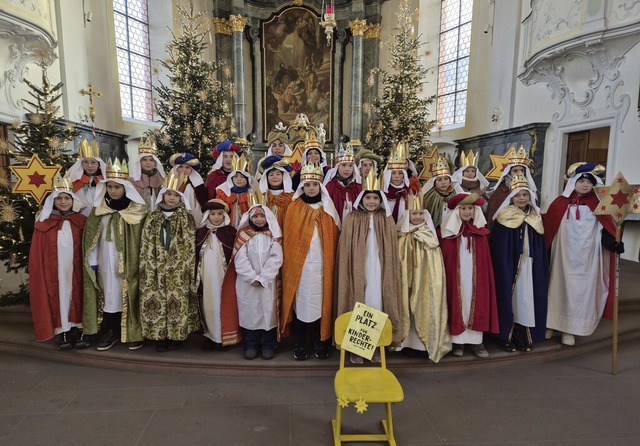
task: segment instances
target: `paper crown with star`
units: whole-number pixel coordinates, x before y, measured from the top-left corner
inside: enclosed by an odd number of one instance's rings
[[[140,139],[138,150],[139,154],[153,155],[157,155],[157,147],[155,141],[152,137],[144,136]]]
[[[112,179],[120,179],[127,180],[129,177],[128,166],[126,160],[121,161],[117,158],[113,159],[109,158],[106,169],[106,176],[107,180]]]
[[[100,158],[100,148],[97,140],[93,140],[90,144],[86,138],[79,144],[78,150],[78,159],[89,158]]]
[[[73,192],[73,183],[67,172],[64,177],[58,173],[54,176],[53,185],[53,190],[63,192]]]
[[[529,188],[529,184],[526,176],[522,175],[514,175],[516,176],[512,176],[511,181],[510,190],[512,191],[519,188]]]
[[[477,151],[475,154],[474,152],[470,150],[466,154],[462,151],[460,158],[460,168],[477,167],[479,159]]]
[[[448,175],[450,175],[450,171],[448,163],[446,157],[442,155],[439,155],[436,163],[433,170],[433,177],[443,176]]]
[[[163,182],[162,187],[167,190],[180,191],[184,184],[188,181],[188,177],[181,173],[177,173],[173,170],[170,170],[166,176]]]
[[[347,147],[341,146],[336,156],[335,162],[336,164],[347,163],[355,163],[355,157],[353,149],[350,145],[345,146]]]
[[[311,181],[315,181],[322,182],[324,176],[320,164],[314,163],[307,163],[302,166],[300,173],[301,182]]]
[[[387,164],[387,168],[391,170],[404,169],[407,167],[407,151],[406,146],[404,142],[398,142],[392,150]]]
[[[523,145],[521,145],[516,153],[515,148],[510,148],[509,153],[509,164],[518,165],[528,166],[534,161],[529,158],[528,153],[525,149]]]
[[[321,149],[322,148],[320,143],[317,138],[317,136],[315,132],[312,131],[307,133],[305,140],[304,146],[305,150],[311,149],[313,148],[317,149]]]

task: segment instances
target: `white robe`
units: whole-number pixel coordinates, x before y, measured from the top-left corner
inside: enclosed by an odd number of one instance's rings
[[[367,268],[365,276],[365,291],[364,304],[380,311],[384,311],[383,307],[382,290],[382,276],[380,260],[380,255],[377,243],[374,224],[373,213],[371,213],[369,219],[369,228],[367,240]]]
[[[89,216],[93,207],[94,202],[96,195],[96,187],[88,187],[86,184],[77,191],[75,193],[79,199],[83,201],[87,205],[81,211],[82,215]]]
[[[197,199],[194,188],[189,182],[185,188],[183,193],[185,202],[188,202],[189,207],[196,223],[196,228],[200,227],[201,225],[203,214],[200,204]]]
[[[111,218],[113,214],[108,214],[101,217],[101,230],[100,239],[95,248],[87,254],[90,265],[98,265],[97,276],[98,283],[103,290],[105,301],[104,312],[109,313],[113,313],[122,312],[122,302],[123,276],[118,271],[118,263],[119,253],[114,242],[115,234],[112,234],[111,240],[107,242],[107,235]]]
[[[264,233],[257,233],[237,251],[234,260],[237,274],[236,287],[239,317],[239,325],[245,329],[256,330],[269,330],[277,327],[277,284],[276,279],[283,261],[283,253],[281,245],[274,240],[271,236]],[[256,280],[263,286],[255,287],[250,284]]]
[[[604,312],[609,290],[609,272],[610,262],[609,253],[601,246],[601,226],[596,217],[586,205],[579,206],[580,220],[576,219],[576,206],[569,206],[568,218],[563,217],[552,245],[551,254],[550,280],[548,302],[547,327],[566,333],[582,336],[591,335],[595,330]]]
[[[202,245],[200,253],[201,259],[200,268],[200,272],[203,288],[203,312],[202,316],[205,322],[207,328],[203,335],[217,343],[222,343],[221,310],[221,292],[222,284],[226,269],[224,252],[222,246],[215,233],[210,233],[206,241]]]
[[[526,327],[536,327],[535,314],[533,279],[533,259],[529,254],[529,239],[527,227],[524,228],[523,253],[520,255],[518,273],[512,296],[512,305],[514,318],[514,322]]]
[[[462,308],[462,315],[465,326],[469,323],[469,319],[474,291],[473,275],[474,257],[474,253],[469,251],[469,238],[461,236],[459,247],[459,275],[460,293]],[[483,341],[483,332],[466,328],[465,331],[458,335],[452,335],[452,344],[481,344]]]
[[[57,235],[58,278],[59,296],[59,304],[61,327],[55,327],[55,334],[69,331],[73,327],[83,328],[81,323],[73,323],[69,321],[69,313],[72,296],[73,258],[69,253],[73,251],[73,239],[70,222],[65,220]]]
[[[303,266],[294,302],[294,309],[297,319],[306,323],[310,323],[320,319],[322,315],[323,289],[323,255],[322,242],[318,232],[317,223],[311,239],[308,253]],[[321,202],[308,205],[315,209],[321,207]]]

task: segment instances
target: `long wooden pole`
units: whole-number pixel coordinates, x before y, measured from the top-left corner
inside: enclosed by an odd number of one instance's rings
[[[618,339],[618,323],[619,317],[618,313],[619,299],[619,284],[620,262],[620,254],[616,253],[615,256],[615,276],[613,310],[613,337],[612,360],[612,374],[616,376],[617,370],[617,361]],[[616,243],[620,242],[622,238],[623,226],[624,222],[616,225]]]

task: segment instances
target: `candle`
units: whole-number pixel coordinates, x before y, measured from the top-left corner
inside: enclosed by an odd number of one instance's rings
[[[327,3],[326,8],[326,13],[329,14],[333,14],[333,4],[330,2],[331,3]]]

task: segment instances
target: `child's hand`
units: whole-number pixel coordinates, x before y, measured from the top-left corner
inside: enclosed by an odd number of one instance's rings
[[[251,283],[251,286],[256,287],[260,287],[262,286],[260,282],[256,280]]]

